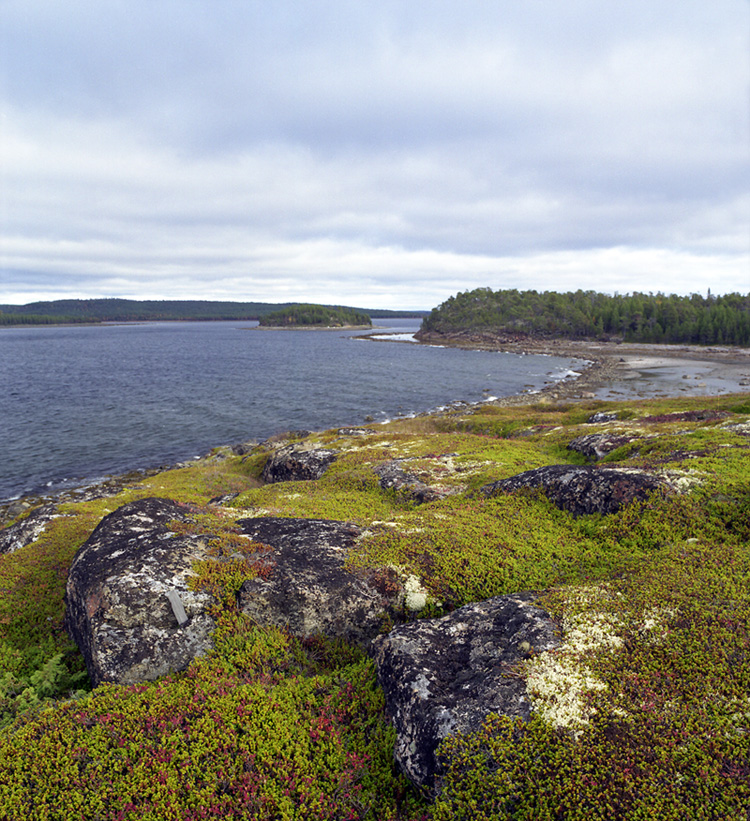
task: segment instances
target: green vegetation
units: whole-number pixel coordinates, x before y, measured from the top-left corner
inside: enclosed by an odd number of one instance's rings
[[[746,396],[496,407],[491,405],[371,427],[370,436],[317,433],[309,441],[338,451],[338,458],[320,480],[263,486],[259,477],[273,445],[266,442],[243,459],[224,448],[190,466],[149,477],[111,498],[66,504],[35,543],[0,558],[0,812],[0,819],[362,819],[399,821],[629,819],[734,819],[746,816],[750,795],[750,407]],[[543,602],[564,625],[565,643],[558,653],[533,656],[517,674],[526,676],[536,712],[528,724],[490,715],[479,732],[445,741],[439,752],[445,767],[442,794],[433,804],[413,789],[392,765],[393,737],[371,661],[352,646],[319,638],[304,640],[252,623],[237,611],[234,594],[242,580],[267,571],[256,549],[234,533],[234,519],[250,515],[325,517],[356,522],[367,531],[349,558],[353,569],[395,565],[418,577],[434,598],[425,616],[499,594],[531,589],[543,591]],[[64,581],[74,554],[103,516],[126,502],[150,496],[165,496],[194,506],[194,521],[174,528],[211,535],[212,559],[197,566],[195,584],[214,593],[215,649],[184,671],[138,686],[104,685],[89,693],[80,657],[62,630]],[[482,484],[541,465],[582,460],[565,446],[579,435],[606,431],[629,435],[633,441],[607,456],[606,463],[654,470],[669,476],[681,492],[635,504],[613,515],[573,518],[536,493],[487,498],[475,492]],[[392,459],[445,497],[419,506],[407,494],[381,488],[371,468]],[[591,413],[616,410],[615,422],[587,424]],[[238,493],[226,506],[210,505],[211,497]]]
[[[571,338],[619,338],[629,342],[750,345],[750,295],[732,294],[714,297],[642,294],[611,296],[590,291],[564,293],[508,290],[493,291],[487,287],[453,296],[433,310],[423,321],[422,330],[441,333],[480,330],[509,334],[561,336]]]
[[[275,312],[285,313],[301,308],[307,310],[314,306],[302,306],[297,303],[276,303],[181,300],[133,300],[112,298],[105,299],[63,300],[31,303],[24,305],[0,305],[0,325],[25,325],[147,321],[202,320],[259,320],[266,315]],[[359,315],[367,314],[366,319],[355,324],[370,324],[369,314],[381,317],[422,317],[426,312],[408,312],[351,308],[336,308]]]
[[[281,326],[285,327],[302,326],[322,326],[327,327],[352,325],[371,326],[370,317],[366,314],[350,308],[328,306],[308,304],[300,304],[266,314],[260,320],[260,326]]]

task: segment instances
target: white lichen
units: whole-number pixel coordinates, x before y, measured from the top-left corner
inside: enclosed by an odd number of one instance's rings
[[[563,621],[563,643],[557,648],[540,654],[531,660],[526,667],[527,691],[537,712],[556,727],[566,729],[577,738],[590,720],[590,710],[586,705],[586,694],[596,690],[605,689],[606,685],[593,674],[587,663],[587,657],[596,651],[605,650],[616,651],[624,642],[617,632],[618,625],[615,618],[592,607],[589,611],[575,612]],[[571,602],[591,602],[602,593],[595,589],[582,589],[571,595]]]
[[[420,611],[427,605],[429,596],[428,591],[422,586],[419,577],[410,574],[404,583],[405,603],[406,608],[413,612]]]

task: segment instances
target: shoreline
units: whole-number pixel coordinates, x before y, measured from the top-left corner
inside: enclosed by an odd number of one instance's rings
[[[453,335],[425,334],[415,340],[418,344],[512,353],[518,355],[546,355],[574,359],[582,363],[580,375],[563,378],[536,391],[483,400],[466,407],[489,404],[501,407],[517,407],[539,403],[603,400],[618,401],[651,397],[714,396],[718,393],[750,394],[750,349],[628,343],[594,342],[574,340],[508,339],[489,334]],[[194,462],[196,458],[156,467],[149,467],[83,480],[80,484],[51,492],[23,495],[0,503],[0,528],[24,512],[40,505],[115,495],[128,485],[165,471],[182,467]],[[730,385],[737,383],[737,390],[709,390],[706,382],[696,382],[689,375],[707,369],[713,376],[713,381]],[[676,369],[683,371],[680,384],[675,380],[664,385],[659,373]],[[324,328],[306,326],[293,328],[253,328],[249,330],[349,330],[341,327]],[[442,408],[415,413],[419,416],[444,413],[448,409],[456,410],[450,399]],[[197,459],[208,458],[215,448],[228,446],[224,442]],[[387,341],[388,334],[381,334],[374,341]],[[361,339],[372,339],[369,334]]]
[[[619,400],[633,398],[694,396],[750,392],[750,349],[721,346],[704,347],[684,344],[628,343],[559,339],[510,338],[489,333],[464,333],[452,335],[427,333],[418,335],[417,343],[527,355],[555,355],[588,362],[580,376],[547,386],[537,393],[500,398],[493,403],[503,406],[531,404],[543,394],[548,400],[581,401],[593,399]]]
[[[373,326],[369,325],[301,325],[273,326],[258,325],[246,330],[258,331],[334,331],[369,330]]]

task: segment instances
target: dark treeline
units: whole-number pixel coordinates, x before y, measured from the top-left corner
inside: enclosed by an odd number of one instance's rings
[[[183,300],[134,300],[111,298],[105,299],[62,300],[29,303],[25,305],[0,305],[0,325],[25,325],[112,322],[197,320],[258,320],[271,312],[288,310],[299,303],[277,303]],[[424,312],[407,312],[351,308],[356,312],[385,317],[423,316]]]
[[[0,312],[0,326],[5,325],[41,325],[64,324],[82,324],[91,323],[93,320],[80,316],[66,316],[60,315],[56,316],[32,314],[20,313],[6,313]]]
[[[184,300],[133,300],[112,298],[102,299],[62,300],[32,303],[20,306],[0,305],[0,320],[5,324],[15,324],[13,318],[18,316],[39,318],[36,324],[51,322],[108,322],[186,320],[247,320],[258,319],[265,313],[290,306],[293,303],[272,304],[251,302],[243,303],[239,302]]]
[[[299,304],[286,309],[272,312],[260,318],[260,326],[320,326],[371,325],[370,317],[365,313],[350,308],[325,306],[312,304]]]
[[[466,330],[488,330],[507,333],[584,338],[618,339],[635,342],[740,345],[750,345],[750,295],[703,296],[696,294],[685,296],[657,294],[607,295],[590,291],[561,293],[480,288],[451,297],[432,311],[422,324],[423,330],[448,333]]]

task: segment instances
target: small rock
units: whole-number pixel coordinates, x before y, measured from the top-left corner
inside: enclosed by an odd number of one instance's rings
[[[52,504],[46,504],[31,512],[28,516],[12,525],[0,530],[0,554],[14,552],[39,538],[49,522],[58,516],[56,505]]]
[[[338,456],[336,451],[298,443],[294,443],[282,447],[275,451],[269,458],[262,472],[262,479],[267,483],[273,483],[291,481],[315,480],[320,478],[328,467]]]
[[[373,470],[380,479],[380,486],[384,489],[393,489],[406,495],[420,504],[434,501],[443,497],[441,493],[425,484],[415,475],[404,471],[399,460],[393,461],[376,466]]]
[[[568,449],[582,454],[591,460],[597,460],[602,458],[611,452],[633,440],[634,437],[612,434],[603,433],[599,434],[591,434],[578,437],[570,442],[567,447]]]
[[[591,424],[598,423],[604,423],[617,420],[618,416],[617,412],[597,412],[590,416],[587,422]]]

